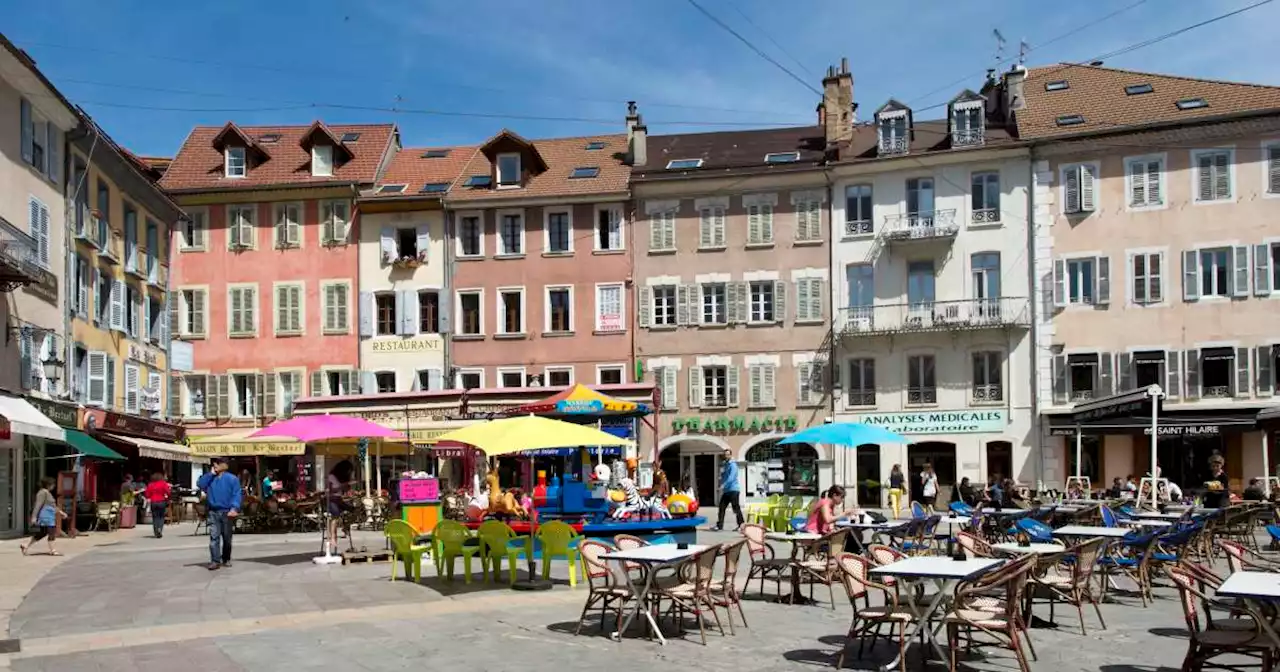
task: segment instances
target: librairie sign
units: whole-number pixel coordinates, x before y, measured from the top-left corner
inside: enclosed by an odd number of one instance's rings
[[[1007,424],[1007,416],[1004,409],[963,409],[934,411],[894,413],[879,413],[859,414],[851,421],[882,427],[898,434],[913,435],[952,434],[996,432],[1002,432]]]

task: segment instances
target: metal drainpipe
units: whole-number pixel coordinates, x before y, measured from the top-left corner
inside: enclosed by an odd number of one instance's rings
[[[1031,327],[1029,331],[1031,358],[1030,372],[1033,443],[1037,456],[1035,463],[1035,472],[1038,485],[1044,479],[1044,442],[1042,432],[1042,422],[1039,410],[1039,342],[1037,329],[1041,307],[1037,289],[1035,246],[1037,224],[1035,220],[1036,156],[1034,145],[1029,153],[1027,196],[1027,239],[1026,246],[1029,299],[1031,303]]]
[[[454,227],[453,212],[444,203],[442,198],[442,209],[445,245],[444,257],[445,257],[442,301],[448,302],[450,318],[447,333],[441,333],[443,354],[442,373],[442,383],[445,389],[454,389],[454,382],[452,355],[452,341],[451,336],[454,331],[453,325],[458,316],[453,314],[452,278],[455,270],[455,257],[453,227]]]

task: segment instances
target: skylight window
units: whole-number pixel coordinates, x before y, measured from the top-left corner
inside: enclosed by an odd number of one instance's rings
[[[1181,99],[1176,102],[1176,106],[1181,110],[1187,110],[1198,109],[1208,107],[1207,101],[1203,98],[1188,98],[1184,99]]]
[[[675,169],[691,169],[701,167],[703,160],[699,158],[693,159],[678,159],[669,161],[666,168],[670,170]]]
[[[1079,125],[1085,123],[1085,118],[1081,115],[1061,115],[1056,118],[1056,124],[1059,126],[1070,126]]]
[[[449,187],[449,182],[437,182],[435,183],[428,183],[424,184],[419,193],[443,193],[447,191]]]
[[[281,135],[276,133],[272,133],[270,134],[266,134],[258,138],[258,142],[265,144],[269,144],[277,142],[280,139]]]
[[[341,143],[354,143],[358,141],[362,134],[358,132],[345,132],[340,138]]]
[[[447,158],[450,154],[451,150],[447,149],[432,149],[426,151],[422,156],[422,158]]]
[[[765,162],[771,164],[795,162],[799,160],[800,155],[798,151],[791,152],[785,152],[769,153],[765,155]]]
[[[403,184],[388,184],[379,188],[378,193],[383,194],[389,194],[402,193],[405,189],[407,185]]]
[[[1050,92],[1055,91],[1066,90],[1070,88],[1069,84],[1067,80],[1056,80],[1045,83],[1045,90]]]
[[[586,145],[585,149],[591,151],[601,150],[605,148],[606,143],[602,141],[592,141]]]
[[[1148,83],[1141,83],[1143,84],[1130,85],[1125,87],[1126,95],[1138,95],[1150,93],[1154,90],[1152,85]]]
[[[472,187],[489,187],[492,183],[492,177],[489,175],[471,175],[465,183],[465,186]]]
[[[588,167],[575,167],[571,172],[569,179],[577,179],[594,178],[598,176],[600,171],[599,167],[592,166]]]

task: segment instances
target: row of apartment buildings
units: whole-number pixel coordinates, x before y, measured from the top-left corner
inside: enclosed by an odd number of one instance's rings
[[[172,160],[135,160],[185,215],[135,215],[133,263],[111,264],[92,232],[129,216],[96,208],[86,237],[72,209],[65,215],[77,255],[96,255],[69,297],[78,323],[156,352],[149,367],[124,369],[131,348],[102,360],[87,346],[84,405],[130,410],[129,375],[163,392],[163,414],[195,434],[235,434],[300,410],[364,408],[425,439],[486,399],[523,398],[582,382],[628,398],[653,398],[660,412],[628,429],[640,441],[640,458],[712,496],[723,450],[744,464],[745,491],[809,494],[832,483],[882,482],[894,463],[914,471],[931,461],[946,484],[1001,475],[1052,486],[1076,472],[1071,404],[1154,383],[1166,390],[1159,460],[1166,474],[1193,486],[1217,451],[1235,479],[1262,473],[1261,435],[1252,419],[1275,392],[1280,321],[1268,302],[1280,293],[1280,199],[1280,89],[1075,65],[1013,69],[960,92],[927,119],[895,99],[859,117],[851,73],[845,63],[828,70],[814,126],[651,136],[633,103],[621,134],[531,140],[507,129],[474,146],[404,147],[395,125],[220,126],[194,128]],[[1111,421],[1083,427],[1081,471],[1097,482],[1149,468],[1140,423]],[[826,421],[868,421],[893,427],[917,440],[911,446],[778,446],[786,432]]]

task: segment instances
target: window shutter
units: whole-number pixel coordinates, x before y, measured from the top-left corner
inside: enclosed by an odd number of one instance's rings
[[[1268,295],[1273,291],[1270,249],[1270,245],[1266,244],[1254,245],[1253,259],[1254,263],[1253,290],[1255,295],[1262,296]]]
[[[1053,305],[1060,308],[1066,306],[1066,262],[1062,259],[1058,259],[1054,261],[1053,284]]]
[[[243,313],[243,290],[240,288],[234,288],[230,290],[231,314],[230,318],[231,322],[230,329],[231,333],[243,333],[245,329],[242,317]]]
[[[1109,396],[1115,393],[1113,386],[1114,381],[1113,372],[1113,354],[1104,352],[1098,354],[1099,367],[1098,368],[1098,386],[1095,390],[1095,398]]]
[[[1084,165],[1080,167],[1080,210],[1083,212],[1093,212],[1096,206],[1095,197],[1095,180],[1096,176],[1094,167],[1090,165]]]
[[[1097,274],[1097,303],[1100,305],[1106,305],[1110,303],[1110,278],[1109,257],[1105,256],[1101,256],[1097,258],[1095,266]]]
[[[1231,199],[1229,160],[1230,156],[1228,152],[1220,152],[1213,155],[1214,163],[1214,198],[1219,199]]]
[[[331,202],[323,202],[320,206],[320,215],[322,230],[321,239],[322,245],[332,243],[335,237],[334,226],[334,210]]]
[[[651,326],[652,314],[653,292],[653,287],[646,285],[640,286],[638,305],[638,326],[642,328],[646,328]]]
[[[19,336],[19,372],[20,386],[24,389],[33,389],[37,380],[36,369],[36,360],[34,342],[31,328],[21,326]]]
[[[93,304],[90,310],[93,324],[96,326],[101,326],[102,318],[104,308],[109,298],[101,291],[102,275],[100,268],[94,264],[92,272],[92,278]]]
[[[727,308],[726,317],[730,323],[747,323],[750,318],[750,302],[751,294],[750,283],[745,281],[726,283],[726,294]],[[778,298],[775,292],[774,300],[776,309]]]
[[[1068,396],[1067,363],[1065,355],[1054,355],[1052,360],[1053,378],[1053,399],[1055,404],[1066,404],[1068,401]]]
[[[275,300],[275,317],[274,330],[277,332],[286,332],[290,330],[289,311],[289,287],[285,286],[277,286]]]
[[[183,417],[187,415],[182,406],[182,398],[183,380],[181,376],[172,373],[169,377],[168,398],[168,407],[165,416],[171,419]]]
[[[102,406],[106,401],[106,355],[102,352],[89,352],[87,356],[87,404]]]
[[[444,334],[452,333],[451,320],[451,313],[453,306],[453,301],[445,295],[441,295],[438,304],[438,311],[439,333]]]
[[[227,418],[231,416],[233,409],[230,399],[231,389],[231,380],[229,375],[225,374],[216,376],[217,382],[218,414],[217,418]]]
[[[1080,184],[1081,166],[1073,166],[1065,171],[1064,175],[1065,179],[1064,190],[1064,211],[1067,213],[1077,213],[1081,211],[1080,190]]]
[[[717,247],[721,247],[725,245],[725,239],[726,235],[725,226],[725,210],[716,207],[713,211],[713,245]]]
[[[1185,350],[1185,379],[1186,389],[1184,398],[1188,400],[1195,400],[1200,398],[1200,351],[1196,349]]]
[[[681,284],[676,286],[677,304],[677,325],[689,325],[694,322],[691,318],[690,312],[691,290],[692,286],[696,290],[696,285],[690,286],[690,285]]]
[[[650,214],[649,221],[650,231],[650,237],[649,246],[650,250],[663,250],[667,249],[664,244],[665,241],[664,220],[662,213]]]
[[[125,327],[124,304],[124,285],[122,281],[114,279],[111,282],[109,323],[112,330],[123,332]]]
[[[248,206],[241,211],[241,216],[239,220],[240,234],[240,242],[243,246],[250,247],[256,247],[256,237],[255,224],[256,206]]]
[[[732,365],[726,366],[726,377],[727,399],[726,406],[729,408],[735,408],[739,406],[740,402],[740,394],[739,390],[740,384],[740,372],[739,367]]]
[[[678,401],[677,397],[678,391],[678,369],[673,366],[665,366],[660,369],[662,384],[661,392],[662,396],[662,407],[670,409],[678,408]]]
[[[34,128],[32,111],[30,103],[27,99],[23,98],[20,101],[21,145],[21,155],[23,160],[30,164],[34,162]]]
[[[810,319],[817,321],[824,320],[824,312],[823,307],[825,295],[825,282],[820,278],[810,280],[810,306],[807,312]]]
[[[363,394],[376,394],[378,391],[376,376],[375,372],[369,371],[361,371],[359,374],[360,381],[359,392]],[[348,394],[355,394],[352,390],[354,386],[348,386]]]
[[[443,371],[439,369],[428,369],[428,389],[433,390],[440,390],[444,389],[443,380]]]
[[[152,339],[151,328],[151,321],[150,302],[145,296],[139,295],[138,301],[142,319],[138,329],[143,341],[149,341]]]
[[[1165,353],[1165,391],[1167,399],[1176,399],[1180,397],[1182,389],[1181,381],[1182,366],[1181,353],[1178,351],[1170,350]]]
[[[1199,273],[1199,268],[1196,251],[1192,250],[1183,251],[1183,292],[1185,301],[1194,301],[1198,299],[1200,290]]]
[[[1280,194],[1280,145],[1274,145],[1267,148],[1268,178],[1268,185],[1267,192],[1273,194]]]
[[[1273,358],[1273,346],[1258,346],[1256,350],[1256,368],[1257,392],[1259,397],[1267,397],[1272,396],[1274,387]]]
[[[1147,192],[1146,163],[1141,161],[1136,161],[1130,163],[1130,201],[1132,206],[1142,206],[1147,204]]]
[[[415,290],[406,290],[401,316],[401,335],[411,336],[419,333],[420,319],[420,298],[419,293]]]
[[[763,375],[763,365],[748,365],[749,407],[759,407],[764,405],[763,383],[762,379]]]
[[[335,242],[340,243],[345,243],[349,240],[350,216],[347,202],[339,201],[334,204],[335,221],[334,226]]]
[[[394,229],[390,227],[382,227],[380,235],[380,244],[382,265],[386,266],[399,259],[399,254],[397,242]]]
[[[1233,392],[1235,397],[1246,397],[1250,396],[1251,392],[1250,364],[1249,359],[1251,349],[1247,347],[1237,347],[1236,352],[1235,360],[1236,374],[1235,383]]]
[[[713,246],[713,215],[711,209],[703,209],[700,214],[700,237],[699,246],[703,248],[708,248]]]
[[[359,335],[362,337],[372,337],[374,334],[374,305],[373,294],[370,292],[359,292]]]
[[[772,364],[761,366],[761,381],[762,393],[761,391],[763,405],[767,407],[774,407],[776,404],[776,367]]]
[[[1197,157],[1197,183],[1198,193],[1197,200],[1213,200],[1213,156],[1208,154],[1203,154]]]
[[[703,404],[703,380],[702,367],[698,366],[691,366],[688,373],[688,405],[692,408],[700,408]]]
[[[327,391],[325,383],[325,373],[322,371],[314,371],[311,376],[311,381],[310,396],[320,397],[327,396]]]
[[[1117,393],[1123,393],[1133,389],[1133,356],[1129,353],[1118,353],[1116,356],[1117,360],[1116,369],[1116,377],[1118,381]]]
[[[814,382],[814,371],[816,366],[814,362],[802,362],[796,367],[797,375],[797,403],[806,405],[816,403],[813,386]]]
[[[1151,161],[1147,163],[1146,174],[1146,181],[1147,203],[1154,205],[1158,205],[1162,203],[1161,183],[1162,167],[1162,162],[1158,161]]]
[[[803,278],[795,281],[796,293],[796,313],[795,320],[799,322],[813,319],[809,312],[812,304],[810,295],[811,289],[808,279]]]
[[[663,249],[675,251],[676,247],[676,214],[673,210],[662,215],[663,245]]]
[[[48,207],[42,204],[38,204],[36,221],[31,233],[36,240],[38,260],[42,267],[49,268],[51,260],[50,221]]]
[[[286,232],[287,236],[286,241],[289,245],[295,246],[299,245],[301,241],[302,211],[301,207],[294,205],[289,205],[286,209],[289,215]]]
[[[817,200],[808,201],[807,207],[808,213],[808,228],[806,240],[822,240],[821,201]]]
[[[89,308],[89,284],[90,280],[89,265],[88,260],[82,257],[77,260],[78,273],[77,278],[77,314],[83,319],[87,319]]]
[[[289,214],[287,205],[282,204],[276,206],[275,211],[274,237],[277,246],[289,245]]]
[[[417,227],[416,236],[417,258],[419,262],[424,264],[429,261],[431,241],[429,229],[427,224],[422,224]]]
[[[1232,295],[1236,297],[1248,297],[1250,289],[1249,279],[1251,270],[1249,255],[1250,249],[1248,245],[1242,245],[1233,247],[1233,261],[1234,271],[1232,285]]]
[[[1148,296],[1151,302],[1156,303],[1163,301],[1163,283],[1164,269],[1166,266],[1166,260],[1164,252],[1159,252],[1148,257],[1147,263],[1148,283]],[[1151,263],[1154,259],[1155,263]]]
[[[789,290],[786,282],[780,280],[774,282],[774,290],[773,294],[774,306],[774,321],[778,323],[785,323],[786,319],[788,302],[787,299]],[[744,287],[744,303],[747,298],[745,295],[749,293],[749,287],[747,283],[743,283]]]
[[[1148,281],[1147,256],[1143,254],[1131,254],[1127,257],[1132,279],[1132,292],[1131,299],[1134,304],[1147,304],[1150,300],[1148,293]]]
[[[46,165],[48,178],[62,191],[61,176],[61,132],[51,120],[45,124],[47,134],[46,149]]]
[[[757,205],[748,206],[748,242],[751,244],[758,244],[763,241],[761,218],[761,207]]]
[[[259,411],[259,415],[263,417],[276,417],[280,415],[277,397],[277,391],[278,377],[276,373],[266,373],[259,376],[260,380],[259,385],[262,392],[262,402]]]
[[[124,369],[125,402],[124,405],[126,413],[137,413],[139,404],[139,372],[138,367],[131,365],[126,365]]]

